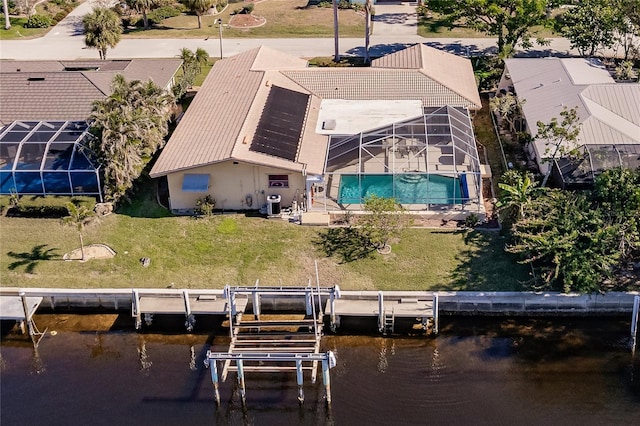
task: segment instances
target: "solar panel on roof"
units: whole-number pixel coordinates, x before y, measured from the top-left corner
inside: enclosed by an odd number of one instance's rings
[[[304,123],[310,95],[275,86],[270,89],[263,113],[258,124],[250,149],[252,151],[274,156],[292,161],[296,159]]]

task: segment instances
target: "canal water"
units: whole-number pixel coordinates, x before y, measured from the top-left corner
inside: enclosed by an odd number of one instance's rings
[[[229,337],[220,325],[199,322],[193,335],[150,329],[142,333],[133,332],[131,322],[114,315],[40,315],[35,318],[40,329],[48,328],[37,349],[15,329],[2,335],[0,350],[0,425],[26,425],[384,425],[640,425],[640,353],[633,359],[628,347],[629,321],[624,319],[566,319],[442,318],[439,337],[379,337],[375,335],[328,335],[323,338],[324,349],[336,352],[337,366],[331,370],[332,406],[327,409],[320,373],[316,385],[305,375],[305,404],[298,405],[295,374],[247,374],[247,405],[243,409],[232,373],[221,387],[221,406],[216,408],[209,370],[202,365],[207,349],[226,351]]]

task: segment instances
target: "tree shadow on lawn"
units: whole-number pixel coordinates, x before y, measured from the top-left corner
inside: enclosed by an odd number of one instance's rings
[[[374,250],[371,245],[366,243],[366,238],[359,229],[348,227],[343,228],[328,228],[323,232],[319,233],[317,238],[311,242],[328,257],[335,255],[339,257],[341,263],[348,263],[353,261],[371,256]]]
[[[518,264],[515,257],[504,250],[505,240],[499,233],[487,231],[459,231],[464,233],[464,248],[455,256],[457,265],[450,275],[451,281],[441,290],[474,291],[520,291],[525,290],[524,283],[529,279],[528,268],[524,265]]]
[[[32,248],[30,252],[26,252],[18,253],[11,251],[7,253],[8,256],[17,260],[8,265],[8,270],[15,270],[25,265],[25,273],[34,273],[35,269],[39,262],[53,260],[62,260],[61,256],[56,252],[57,248],[47,248],[46,244],[41,245],[38,245]]]

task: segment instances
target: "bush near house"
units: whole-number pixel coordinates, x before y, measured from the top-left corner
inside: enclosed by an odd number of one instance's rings
[[[96,198],[81,196],[76,197],[58,196],[24,196],[20,197],[12,196],[0,196],[0,209],[3,215],[10,216],[30,218],[61,218],[68,214],[66,206],[69,201],[79,206],[83,206],[90,210],[94,209],[96,202]]]

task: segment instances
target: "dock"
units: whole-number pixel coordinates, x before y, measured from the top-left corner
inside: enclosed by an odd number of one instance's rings
[[[295,372],[298,386],[298,400],[302,404],[304,400],[303,384],[305,371],[310,374],[312,383],[316,382],[319,363],[322,363],[322,376],[325,387],[327,404],[331,402],[329,371],[335,364],[335,357],[332,352],[320,353],[321,340],[323,333],[322,294],[334,299],[335,289],[307,287],[259,287],[257,281],[255,287],[226,287],[224,292],[231,301],[238,295],[252,298],[253,314],[241,313],[230,315],[230,344],[227,352],[207,352],[206,363],[210,367],[212,382],[214,386],[216,402],[220,404],[219,380],[225,381],[230,371],[236,372],[242,403],[246,404],[245,373]],[[263,296],[284,296],[304,301],[304,312],[267,317],[261,314]],[[217,362],[222,362],[222,372],[219,378]]]
[[[328,304],[325,308],[325,314],[331,318],[331,326],[333,330],[339,326],[341,317],[369,317],[374,316],[378,318],[378,330],[385,335],[395,333],[395,318],[418,318],[425,332],[430,325],[433,334],[438,334],[438,293],[402,292],[388,292],[384,293],[381,291],[376,293],[372,292],[363,292],[359,294],[350,293],[350,297],[337,299],[333,304]]]
[[[228,299],[224,294],[222,296],[213,294],[193,294],[188,290],[182,290],[180,294],[168,294],[164,295],[152,294],[141,294],[136,290],[132,290],[132,315],[136,320],[136,329],[140,329],[143,317],[146,325],[151,325],[154,314],[164,314],[185,315],[185,325],[188,331],[192,331],[195,321],[195,315],[227,315],[230,313],[243,312],[246,308],[249,300],[245,297]]]
[[[35,323],[33,320],[33,316],[43,301],[43,297],[39,296],[27,296],[23,291],[16,294],[10,294],[4,293],[0,294],[0,320],[17,321],[23,334],[28,332],[32,339],[39,339],[44,333],[39,332]]]

